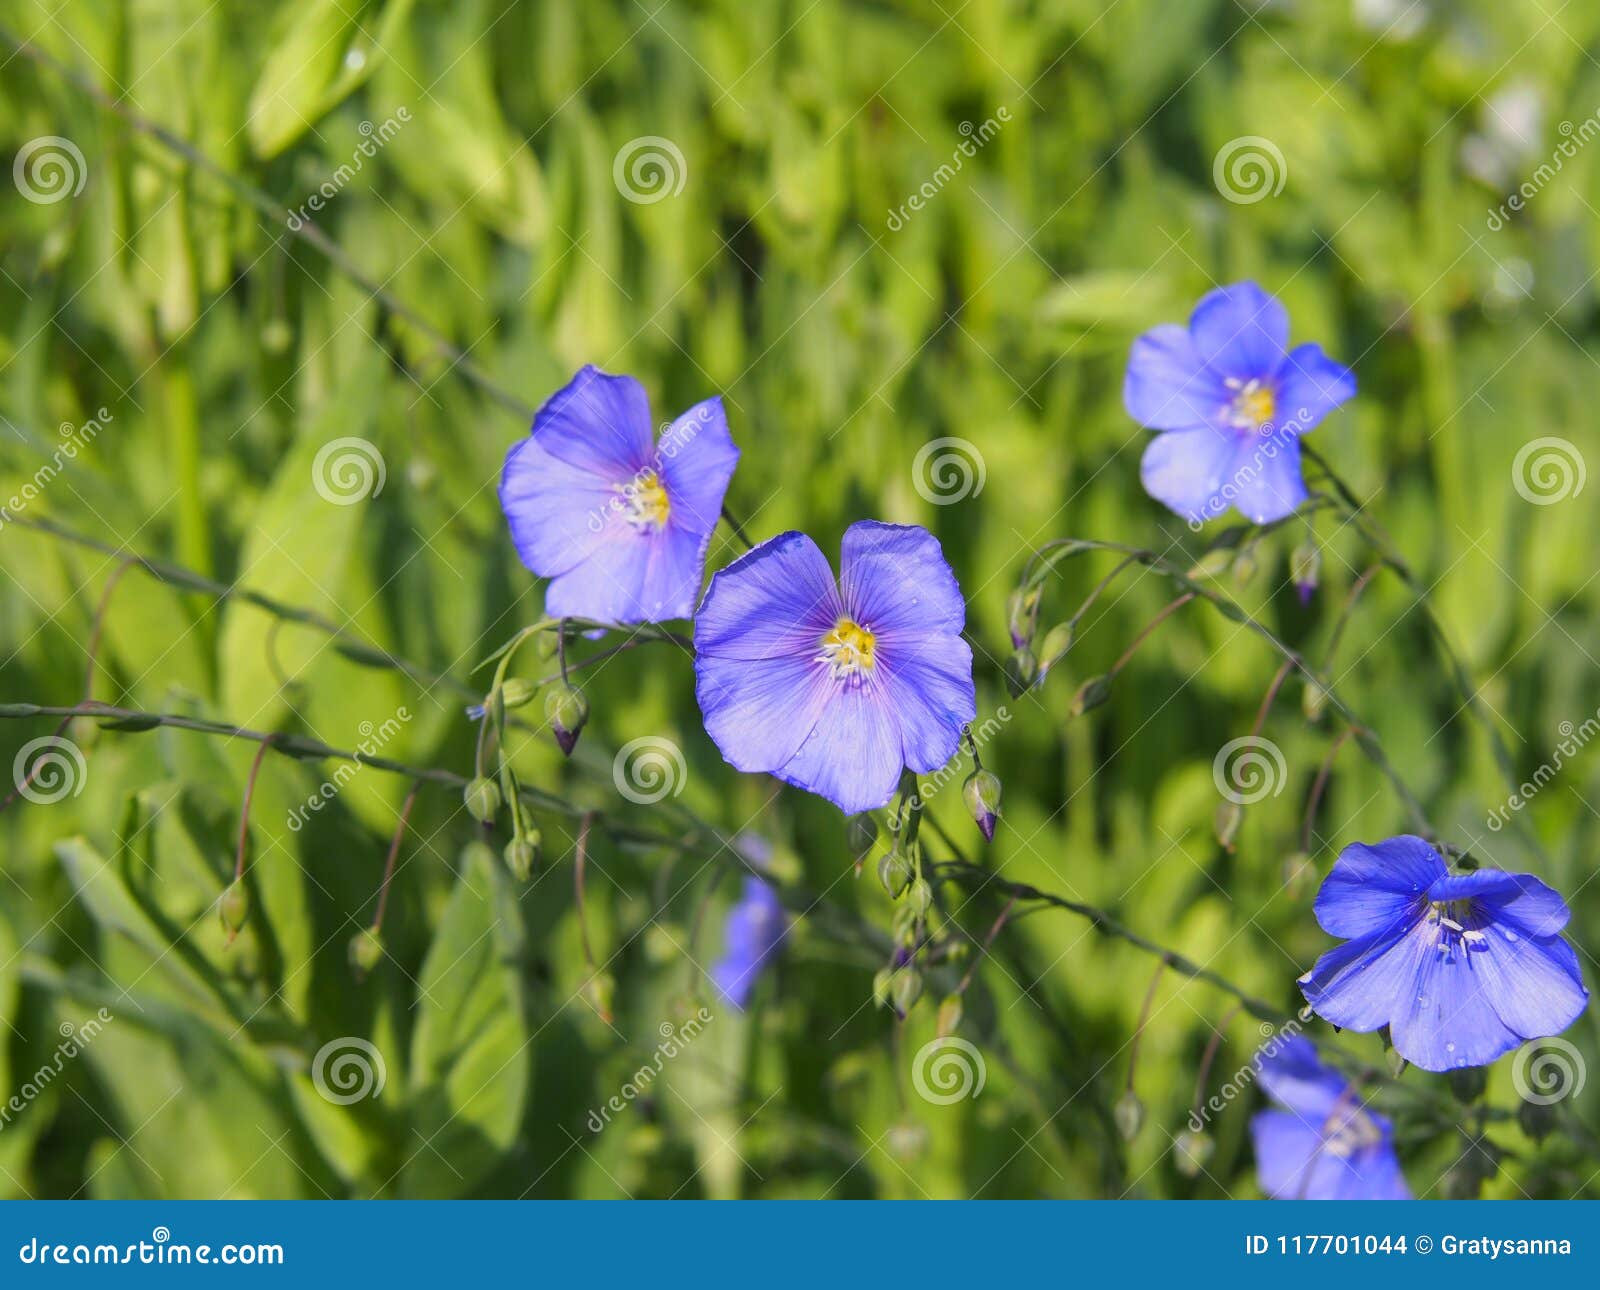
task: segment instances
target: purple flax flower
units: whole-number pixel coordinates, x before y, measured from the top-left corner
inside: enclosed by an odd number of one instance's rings
[[[744,772],[765,772],[827,798],[849,815],[887,804],[905,767],[925,773],[942,767],[957,751],[961,729],[976,716],[971,650],[962,637],[966,612],[961,591],[935,537],[920,527],[865,521],[852,525],[843,537],[840,581],[837,585],[825,556],[808,536],[794,531],[770,539],[714,575],[695,621],[696,691],[707,730],[727,761]]]
[[[732,442],[719,397],[702,401],[681,416],[653,444],[650,408],[643,387],[632,377],[608,375],[590,364],[537,412],[530,435],[507,452],[499,496],[520,558],[536,575],[551,578],[544,603],[548,615],[619,623],[652,622],[691,616],[701,586],[706,554],[739,453]]]
[[[1321,1063],[1311,1042],[1301,1035],[1269,1043],[1257,1056],[1256,1067],[1263,1090],[1282,1109],[1261,1111],[1252,1118],[1251,1127],[1260,1186],[1273,1199],[1403,1200],[1412,1198],[1395,1155],[1392,1126],[1386,1118],[1366,1109],[1359,1091],[1338,1071]]]
[[[1575,951],[1560,935],[1570,911],[1558,893],[1531,876],[1488,869],[1451,874],[1437,851],[1419,836],[1399,836],[1370,846],[1358,843],[1343,849],[1313,903],[1318,924],[1331,935],[1349,938],[1345,944],[1323,955],[1299,983],[1312,1009],[1334,1025],[1366,1033],[1388,1024],[1393,1047],[1410,1063],[1432,1072],[1487,1064],[1527,1039],[1558,1034],[1582,1013],[1588,1000]]]
[[[711,979],[730,1004],[741,1010],[746,1006],[760,973],[780,949],[788,929],[788,921],[774,889],[760,877],[746,876],[740,901],[729,911],[724,930],[724,954],[711,969]]]
[[[1315,342],[1288,349],[1289,321],[1283,306],[1252,281],[1214,289],[1197,303],[1187,327],[1167,323],[1145,333],[1134,342],[1124,384],[1124,405],[1135,421],[1160,433],[1147,445],[1140,472],[1146,492],[1198,527],[1234,506],[1251,521],[1265,523],[1291,514],[1308,495],[1301,476],[1298,438],[1357,391],[1353,372],[1330,359]]]

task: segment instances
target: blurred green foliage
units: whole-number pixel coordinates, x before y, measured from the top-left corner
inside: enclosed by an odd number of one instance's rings
[[[1529,504],[1511,485],[1518,449],[1548,434],[1593,452],[1600,149],[1581,150],[1500,230],[1489,216],[1600,104],[1600,10],[1480,1],[1210,0],[519,2],[508,0],[2,0],[0,140],[7,158],[52,135],[82,152],[82,191],[51,202],[7,190],[0,215],[0,496],[12,497],[99,408],[106,425],[23,512],[317,612],[426,670],[461,678],[541,608],[511,549],[494,498],[500,458],[526,426],[472,380],[469,366],[534,405],[588,360],[644,380],[659,420],[720,391],[744,455],[728,501],[755,538],[804,527],[829,550],[857,517],[924,523],[938,533],[970,599],[981,714],[1007,714],[983,756],[1006,786],[997,840],[981,849],[954,782],[933,799],[933,818],[1004,877],[1091,903],[1286,1010],[1324,938],[1286,872],[1309,788],[1338,728],[1304,720],[1292,679],[1262,729],[1285,753],[1286,788],[1245,811],[1233,852],[1215,842],[1212,757],[1249,728],[1279,660],[1261,641],[1200,604],[1162,624],[1091,714],[1068,720],[1069,701],[1174,594],[1162,578],[1134,571],[1110,588],[1041,687],[1007,700],[1005,602],[1030,551],[1069,532],[1152,546],[1187,564],[1203,543],[1139,489],[1140,431],[1119,402],[1128,343],[1218,283],[1253,276],[1289,305],[1295,335],[1356,366],[1362,394],[1314,437],[1411,562],[1523,776],[1596,707],[1591,506]],[[829,805],[730,771],[700,730],[687,657],[658,643],[585,674],[594,716],[570,766],[536,730],[512,746],[520,778],[574,804],[692,839],[680,855],[596,828],[587,871],[586,933],[615,982],[615,1019],[597,1016],[573,901],[574,817],[538,811],[547,867],[526,886],[507,875],[448,789],[424,786],[400,852],[375,970],[352,968],[349,940],[370,922],[406,779],[363,768],[301,829],[289,823],[335,764],[265,757],[250,818],[250,919],[231,948],[218,918],[254,745],[177,731],[71,731],[88,758],[78,795],[0,816],[0,1088],[56,1063],[61,1031],[105,1007],[115,1019],[0,1130],[0,1194],[122,1196],[1254,1196],[1245,1099],[1211,1125],[1216,1151],[1193,1178],[1173,1150],[1213,1028],[1224,1027],[1212,1088],[1249,1060],[1260,1030],[1220,989],[1168,972],[1156,986],[1136,1072],[1145,1126],[1125,1144],[1112,1123],[1153,958],[1059,910],[1007,925],[974,976],[959,1029],[986,1057],[983,1093],[948,1107],[917,1097],[909,1072],[964,964],[946,966],[903,1028],[869,1002],[894,910],[866,871],[854,879],[845,823]],[[453,687],[361,663],[247,602],[178,590],[130,570],[108,601],[94,698],[355,745],[389,721],[382,756],[469,773],[475,732]],[[1563,889],[1592,976],[1597,761],[1580,757],[1501,833],[1484,823],[1509,792],[1407,589],[1383,573],[1361,595],[1333,671],[1443,833]],[[69,704],[81,698],[93,613],[117,559],[10,522],[0,532],[0,701]],[[738,866],[688,814],[770,838],[795,891],[819,893],[748,1014],[721,1007],[704,981]],[[1360,531],[1321,514],[1322,589],[1303,609],[1287,583],[1300,523],[1263,539],[1239,599],[1293,645],[1320,659],[1340,603],[1374,555]],[[1593,1195],[1594,1080],[1542,1144],[1498,1121],[1489,1136],[1512,1153],[1487,1195]],[[1337,756],[1310,850],[1319,875],[1340,846],[1410,826],[1387,782],[1348,744]],[[654,808],[617,801],[610,754],[643,733],[676,742],[689,768],[682,795]],[[333,186],[314,222],[343,252],[339,263],[38,55],[182,139],[287,214]],[[386,484],[362,505],[330,505],[310,485],[318,450],[346,435],[378,446]],[[947,435],[978,445],[986,483],[958,505],[931,506],[914,486],[917,449]],[[1218,194],[1212,159],[1238,137],[1265,136],[1283,157],[1282,191],[1248,204]],[[1438,1195],[1469,1114],[1404,1117],[1402,1159],[1415,1190]],[[383,1089],[345,1103],[319,1093],[311,1074],[325,1045],[357,1037],[383,1056]],[[683,159],[681,191],[641,203],[618,190],[617,154],[645,135],[669,139]],[[704,1001],[716,1019],[597,1135],[585,1123]],[[1064,620],[1112,561],[1088,555],[1061,567],[1041,623]],[[949,913],[974,953],[1004,902],[948,888]],[[932,178],[1003,107],[1010,119],[946,181]],[[0,762],[51,729],[44,719],[0,727]],[[1508,1058],[1491,1071],[1490,1104],[1515,1106]],[[931,181],[936,194],[894,229],[889,216]],[[1382,1065],[1376,1037],[1346,1036],[1347,1050]],[[445,352],[398,300],[469,356]],[[1444,1088],[1413,1070],[1399,1091]],[[1589,1015],[1568,1037],[1593,1052]],[[739,549],[719,532],[713,567]]]

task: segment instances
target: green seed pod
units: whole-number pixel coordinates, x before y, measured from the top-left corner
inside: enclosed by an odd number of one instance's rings
[[[508,869],[520,881],[527,881],[538,866],[539,858],[538,836],[536,831],[531,838],[527,836],[514,838],[506,844],[503,854]]]
[[[250,910],[249,894],[242,878],[233,880],[222,892],[218,901],[219,916],[230,941],[242,929],[248,918]]]
[[[923,986],[923,976],[914,968],[908,966],[895,971],[891,989],[894,1006],[897,1012],[902,1016],[908,1015],[922,994]]]
[[[1111,677],[1102,675],[1091,678],[1081,685],[1070,706],[1069,712],[1070,716],[1079,716],[1105,703],[1111,691]]]
[[[383,957],[384,949],[380,933],[374,928],[368,927],[355,934],[350,940],[348,948],[350,961],[358,975],[364,976],[372,971]]]
[[[1176,1166],[1184,1176],[1194,1178],[1202,1172],[1214,1149],[1214,1141],[1206,1133],[1185,1129],[1174,1139],[1174,1153]]]
[[[464,789],[464,804],[467,811],[474,819],[482,823],[492,823],[502,804],[502,796],[498,785],[488,777],[480,776],[471,780]]]
[[[886,967],[878,970],[875,974],[873,980],[873,998],[875,1006],[881,1008],[889,1005],[894,975],[890,968]]]
[[[1133,1142],[1142,1128],[1145,1118],[1144,1104],[1134,1090],[1130,1088],[1123,1093],[1114,1106],[1113,1115],[1118,1130],[1125,1142]]]
[[[1302,711],[1306,719],[1311,722],[1318,722],[1323,715],[1328,701],[1327,691],[1319,682],[1307,678],[1302,691]]]
[[[907,903],[906,907],[919,917],[926,915],[933,902],[933,892],[931,886],[924,880],[918,878],[913,881],[907,890]]]
[[[506,678],[499,689],[505,708],[509,710],[525,706],[536,696],[538,688],[534,682],[518,677]]]
[[[953,1034],[958,1027],[963,1015],[963,1004],[960,994],[949,994],[941,1001],[936,1018],[936,1033],[938,1038],[944,1038]]]
[[[877,824],[872,815],[863,813],[849,818],[847,825],[847,843],[851,858],[859,864],[871,851],[876,842],[879,832]]]
[[[892,900],[898,900],[912,882],[913,868],[908,858],[898,850],[885,854],[879,862],[878,871],[880,882]]]
[[[1448,1071],[1447,1082],[1455,1098],[1466,1106],[1479,1100],[1487,1089],[1488,1077],[1486,1069],[1482,1067],[1462,1067]]]
[[[1239,803],[1225,800],[1219,803],[1215,815],[1215,829],[1218,842],[1226,851],[1233,852],[1243,817],[1243,808]]]
[[[1070,651],[1075,639],[1075,628],[1071,622],[1063,622],[1051,627],[1043,637],[1038,650],[1041,675],[1044,675]]]
[[[1005,677],[1008,690],[1012,698],[1017,698],[1032,686],[1038,677],[1039,669],[1038,661],[1031,651],[1024,646],[1017,649],[1006,662]]]

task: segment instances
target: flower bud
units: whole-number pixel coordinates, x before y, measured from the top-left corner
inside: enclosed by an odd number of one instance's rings
[[[892,999],[896,1011],[903,1017],[907,1015],[920,997],[923,989],[923,976],[913,967],[907,966],[895,972],[891,988]]]
[[[1069,652],[1075,638],[1075,628],[1071,622],[1063,622],[1051,627],[1043,637],[1038,650],[1038,655],[1040,662],[1040,674],[1044,675]]]
[[[1176,1167],[1184,1176],[1194,1178],[1202,1172],[1214,1149],[1214,1143],[1209,1135],[1186,1128],[1178,1134],[1174,1141],[1174,1152]]]
[[[1237,802],[1225,800],[1218,804],[1215,816],[1215,829],[1218,842],[1228,853],[1233,851],[1243,816],[1243,807]]]
[[[1125,1142],[1132,1142],[1141,1130],[1145,1117],[1145,1109],[1142,1101],[1134,1090],[1130,1088],[1123,1093],[1114,1106],[1113,1115],[1118,1130]]]
[[[1519,1125],[1527,1136],[1536,1142],[1540,1142],[1558,1127],[1561,1115],[1558,1104],[1550,1102],[1524,1100],[1518,1105],[1517,1116]]]
[[[534,637],[534,644],[536,656],[542,661],[549,661],[556,658],[560,652],[562,636],[562,630],[558,626],[547,630],[537,632]]]
[[[931,887],[924,879],[916,878],[907,889],[907,907],[913,911],[918,917],[925,915],[933,902],[933,892]]]
[[[892,939],[900,948],[896,953],[902,957],[918,944],[922,916],[911,905],[909,901],[897,906],[892,919],[891,928]]]
[[[894,972],[889,967],[878,969],[873,978],[873,998],[875,1006],[881,1008],[887,1006],[890,1001]]]
[[[965,781],[963,787],[963,796],[966,806],[986,839],[992,841],[995,830],[998,808],[1001,796],[1001,784],[997,776],[987,770],[981,768],[974,771]]]
[[[1318,587],[1321,561],[1320,549],[1312,542],[1308,540],[1302,542],[1294,548],[1290,558],[1292,580],[1302,604],[1307,604]]]
[[[1028,643],[1033,633],[1034,617],[1037,610],[1041,593],[1039,588],[1030,589],[1018,588],[1011,592],[1007,601],[1007,619],[1008,631],[1013,647],[1019,649]]]
[[[540,839],[537,829],[530,834],[514,838],[506,844],[503,855],[509,871],[520,881],[527,881],[539,864],[539,847]]]
[[[879,831],[877,823],[870,814],[863,813],[849,818],[847,825],[847,843],[851,857],[859,865],[871,851],[877,840]]]
[[[1257,571],[1258,565],[1256,558],[1251,550],[1245,550],[1238,553],[1232,562],[1232,575],[1236,585],[1240,587],[1246,586],[1254,577]]]
[[[1017,698],[1033,685],[1038,676],[1038,660],[1026,646],[1017,649],[1008,660],[1005,669],[1005,678],[1008,691],[1012,698]]]
[[[1488,1078],[1486,1069],[1482,1067],[1461,1067],[1448,1071],[1447,1082],[1454,1097],[1466,1106],[1480,1099],[1487,1088]]]
[[[912,865],[906,856],[897,849],[884,855],[878,864],[878,875],[881,883],[892,900],[898,900],[910,884],[913,876]]]
[[[963,1004],[960,994],[950,994],[943,999],[939,1006],[936,1019],[936,1033],[938,1038],[945,1038],[953,1034],[958,1027],[963,1014]]]
[[[534,682],[518,677],[511,677],[503,681],[500,687],[500,693],[505,708],[509,710],[525,706],[536,696],[538,688]]]
[[[1227,547],[1220,547],[1204,553],[1190,571],[1188,577],[1192,580],[1199,580],[1217,578],[1227,571],[1233,561],[1233,551]]]
[[[1109,676],[1102,675],[1091,678],[1083,683],[1074,697],[1069,708],[1069,716],[1079,716],[1103,704],[1109,696],[1111,689],[1111,680]]]
[[[249,894],[242,879],[234,879],[222,892],[218,901],[218,909],[220,918],[230,943],[247,921],[250,908]]]
[[[1319,721],[1325,711],[1327,700],[1327,693],[1324,687],[1316,680],[1308,678],[1305,682],[1302,692],[1302,713],[1309,722]]]
[[[479,776],[471,780],[464,789],[464,804],[467,811],[474,819],[482,823],[489,823],[493,821],[502,803],[502,796],[498,785],[489,777]]]
[[[570,756],[588,716],[588,703],[581,691],[569,685],[562,688],[554,688],[547,693],[545,704],[545,714],[550,723],[557,742],[564,754]]]
[[[358,975],[364,977],[381,961],[384,951],[380,933],[374,928],[369,927],[361,930],[351,938],[348,948],[351,965]]]
[[[584,996],[603,1021],[610,1023],[613,1019],[613,1004],[615,992],[615,978],[608,972],[601,971],[592,976],[584,986]]]

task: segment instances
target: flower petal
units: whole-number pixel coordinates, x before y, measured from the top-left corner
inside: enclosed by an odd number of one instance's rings
[[[903,766],[900,728],[885,696],[872,680],[854,684],[827,684],[831,692],[821,714],[796,753],[776,774],[785,781],[829,799],[848,815],[885,806],[894,793]]]
[[[1276,409],[1275,421],[1280,425],[1292,425],[1296,433],[1306,433],[1321,421],[1330,411],[1354,397],[1357,391],[1356,377],[1349,368],[1327,357],[1319,344],[1304,343],[1289,352],[1279,372],[1275,395]]]
[[[720,397],[713,397],[695,405],[674,421],[662,435],[655,448],[656,467],[670,500],[669,526],[709,537],[720,517],[723,501],[740,455],[732,439]]]
[[[1254,523],[1269,523],[1291,514],[1309,495],[1302,478],[1300,452],[1296,436],[1290,431],[1280,428],[1269,434],[1241,436],[1229,477],[1222,489],[1222,496]]]
[[[840,588],[845,610],[876,635],[881,644],[936,635],[959,637],[965,626],[966,606],[961,590],[936,538],[921,526],[862,521],[852,524],[842,540]]]
[[[1147,493],[1195,525],[1217,517],[1226,511],[1229,504],[1218,495],[1228,477],[1237,451],[1235,435],[1218,429],[1201,428],[1156,434],[1146,448],[1141,463],[1141,480]]]
[[[554,578],[576,566],[607,540],[604,529],[614,513],[616,496],[609,480],[554,457],[531,435],[514,444],[506,456],[498,494],[520,559],[534,574]]]
[[[1255,1062],[1259,1083],[1268,1096],[1286,1109],[1315,1124],[1325,1121],[1348,1086],[1348,1081],[1339,1071],[1323,1064],[1319,1059],[1314,1045],[1302,1035],[1296,1034],[1269,1040],[1257,1054]]]
[[[651,464],[652,425],[647,395],[635,378],[608,374],[589,364],[537,411],[531,432],[547,452],[564,462],[615,483],[623,483]]]
[[[1250,280],[1215,289],[1202,298],[1190,316],[1190,330],[1196,354],[1220,375],[1244,381],[1274,377],[1285,360],[1289,330],[1288,316],[1283,304]]]
[[[1414,929],[1399,935],[1383,935],[1350,941],[1325,953],[1299,981],[1302,992],[1315,1012],[1334,1025],[1365,1034],[1389,1023],[1404,1000],[1415,995],[1424,947]],[[1434,953],[1430,943],[1426,952]]]
[[[899,726],[903,764],[918,773],[930,773],[946,765],[958,750],[962,728],[975,719],[976,711],[971,648],[961,637],[936,637],[924,642],[914,654],[897,645],[880,648],[878,670],[882,687]]]
[[[696,617],[694,633],[697,658],[764,659],[793,656],[809,664],[818,654],[822,638],[832,627],[843,609],[828,562],[810,536],[792,530],[763,542],[714,575]]]
[[[1518,929],[1534,936],[1553,936],[1566,926],[1571,912],[1560,894],[1534,876],[1489,869],[1480,870],[1442,877],[1431,885],[1428,894],[1432,900],[1470,899],[1493,910],[1496,920],[1508,919],[1517,924]]]
[[[1123,394],[1125,408],[1136,422],[1154,430],[1181,430],[1213,425],[1231,396],[1217,375],[1205,366],[1196,351],[1188,328],[1175,324],[1163,324],[1143,334],[1133,343],[1125,376]]]
[[[1384,1140],[1344,1156],[1330,1149],[1319,1122],[1307,1122],[1289,1111],[1263,1111],[1251,1118],[1251,1131],[1260,1186],[1271,1198],[1284,1200],[1403,1199],[1410,1198],[1387,1134]]]
[[[1588,994],[1583,984],[1577,956],[1570,945],[1558,936],[1531,938],[1492,920],[1478,926],[1486,938],[1487,949],[1468,953],[1466,965],[1500,1020],[1522,1040],[1559,1034],[1580,1016],[1587,1006]]]
[[[1329,935],[1348,938],[1363,938],[1385,932],[1397,932],[1421,915],[1419,902],[1433,882],[1445,875],[1446,867],[1438,852],[1419,836],[1403,835],[1370,845],[1357,843],[1344,847],[1320,888],[1312,908],[1318,924]]]
[[[696,653],[696,693],[706,730],[727,762],[745,773],[780,773],[816,726],[832,689],[825,670],[809,657],[779,652],[766,659],[743,659]]]
[[[1505,1025],[1490,1002],[1478,964],[1486,952],[1468,950],[1459,944],[1445,951],[1438,925],[1424,922],[1408,938],[1421,949],[1412,988],[1400,996],[1391,1021],[1391,1040],[1402,1057],[1420,1068],[1436,1072],[1489,1063],[1518,1044],[1522,1038]]]

